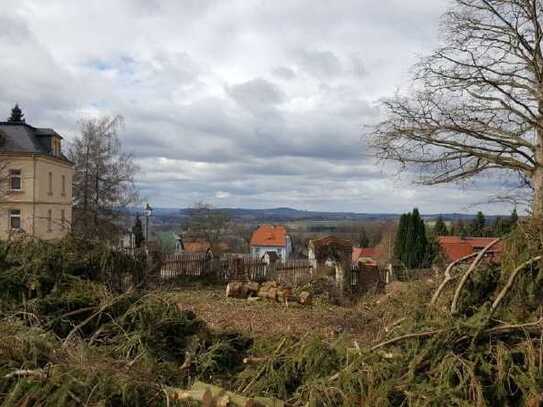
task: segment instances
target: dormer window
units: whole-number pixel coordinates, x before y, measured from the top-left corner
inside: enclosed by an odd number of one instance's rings
[[[51,140],[51,151],[52,155],[56,156],[60,156],[61,154],[61,142],[60,138],[56,137],[52,137]]]

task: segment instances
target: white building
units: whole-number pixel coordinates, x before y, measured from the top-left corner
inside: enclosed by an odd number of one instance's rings
[[[261,225],[253,232],[250,243],[250,252],[252,256],[261,258],[268,252],[275,251],[283,263],[288,259],[292,252],[292,242],[285,227],[280,225]]]

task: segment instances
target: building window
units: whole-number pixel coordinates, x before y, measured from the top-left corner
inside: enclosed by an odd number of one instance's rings
[[[14,229],[17,230],[21,229],[21,210],[19,209],[11,209],[9,212],[9,221],[10,229]]]
[[[66,176],[64,175],[62,175],[62,195],[65,196],[66,194]]]
[[[22,179],[21,170],[17,170],[13,169],[9,171],[10,179],[10,190],[13,191],[21,191],[22,189]]]
[[[49,190],[48,194],[51,195],[53,194],[53,176],[52,172],[49,172],[49,179],[48,177],[49,183]]]
[[[64,231],[65,227],[65,223],[66,221],[65,214],[65,210],[63,209],[61,209],[61,227]]]
[[[48,210],[47,223],[47,231],[50,232],[52,231],[52,210],[50,209]]]

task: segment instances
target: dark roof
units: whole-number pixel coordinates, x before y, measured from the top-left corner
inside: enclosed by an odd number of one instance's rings
[[[46,128],[36,128],[25,123],[0,122],[0,152],[30,153],[47,155],[51,156],[51,142],[50,138],[54,136],[62,138],[57,132],[52,129]],[[69,161],[63,154],[59,158]]]

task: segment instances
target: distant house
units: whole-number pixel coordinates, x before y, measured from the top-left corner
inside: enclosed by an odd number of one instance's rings
[[[361,265],[360,264],[373,267],[377,267],[377,263],[376,259],[377,255],[377,248],[361,248],[353,247],[352,258],[353,266]]]
[[[446,261],[451,262],[476,252],[480,251],[497,238],[489,237],[471,237],[449,236],[438,236],[438,242],[440,249],[442,255]],[[498,262],[504,249],[502,242],[499,242],[489,250],[487,256]]]
[[[252,256],[260,258],[268,252],[274,251],[280,258],[283,262],[287,260],[292,252],[292,244],[290,236],[289,236],[285,227],[280,225],[261,225],[253,232],[250,243],[250,252]]]

